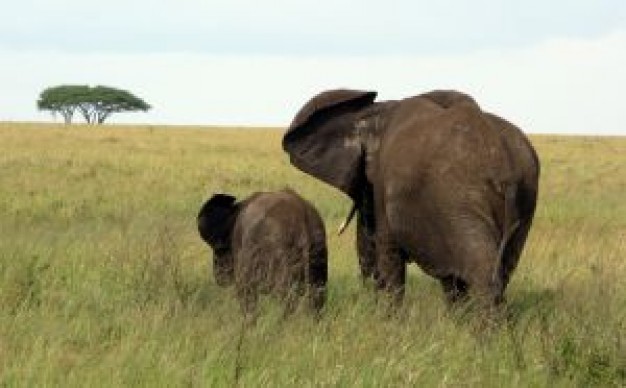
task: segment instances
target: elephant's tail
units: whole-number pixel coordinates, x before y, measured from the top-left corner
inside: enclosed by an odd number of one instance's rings
[[[520,221],[517,206],[517,196],[518,184],[505,184],[502,188],[502,192],[504,196],[504,215],[502,223],[502,235],[498,250],[498,258],[495,270],[493,274],[493,279],[495,284],[501,284],[505,277],[504,273],[506,270],[505,259],[505,252],[508,244],[514,234],[520,226]]]

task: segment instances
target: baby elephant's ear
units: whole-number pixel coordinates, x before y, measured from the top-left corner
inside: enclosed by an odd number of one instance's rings
[[[236,197],[226,194],[215,194],[203,205],[198,215],[197,220],[198,230],[204,241],[211,245],[218,243],[226,243],[230,234],[230,230],[232,226],[232,219],[235,209]]]
[[[228,194],[224,194],[218,193],[219,194],[214,194],[205,204],[204,206],[221,207],[231,207],[236,200],[237,199],[233,196]]]

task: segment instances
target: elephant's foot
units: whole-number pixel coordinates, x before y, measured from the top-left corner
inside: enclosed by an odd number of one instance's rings
[[[503,321],[506,320],[506,310],[501,303],[504,301],[503,294],[503,289],[496,283],[491,280],[468,285],[469,290],[466,305],[464,310],[471,313],[470,315],[474,327],[478,333],[483,333],[488,332],[492,329],[498,328]]]
[[[365,281],[368,279],[375,279],[379,276],[376,272],[376,267],[375,263],[371,264],[367,264],[360,260],[359,262],[361,275],[362,279]]]
[[[488,311],[497,311],[504,301],[504,287],[499,280],[488,279],[471,285],[471,296],[482,309]]]
[[[468,284],[462,279],[452,275],[450,275],[440,279],[441,284],[445,294],[447,300],[450,305],[454,305],[468,300]]]
[[[240,308],[246,320],[253,322],[256,320],[257,309],[258,299],[258,291],[252,288],[246,287],[242,287],[237,289],[237,296],[239,300]]]
[[[395,281],[394,283],[384,281],[380,276],[376,281],[377,300],[388,311],[390,315],[394,312],[402,305],[405,293],[405,287],[404,283],[397,284]]]
[[[308,291],[308,297],[309,311],[310,311],[316,314],[319,314],[325,303],[326,299],[326,286],[311,286]]]

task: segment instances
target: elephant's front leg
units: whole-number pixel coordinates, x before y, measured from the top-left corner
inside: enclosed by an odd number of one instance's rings
[[[379,276],[376,263],[376,253],[375,231],[373,227],[373,223],[368,223],[365,219],[366,217],[359,212],[357,220],[356,239],[357,251],[360,269],[363,282],[365,285],[371,278],[374,282],[378,282]]]
[[[370,279],[376,284],[380,277],[377,269],[376,234],[376,228],[374,210],[373,187],[367,182],[362,189],[360,198],[356,205],[358,210],[357,215],[356,238],[357,251],[362,280],[365,285]]]
[[[406,261],[402,251],[389,232],[388,229],[383,227],[377,231],[376,247],[377,257],[377,266],[379,277],[377,280],[377,288],[386,292],[390,296],[393,303],[397,304],[401,303],[404,296],[406,277]]]
[[[406,277],[406,261],[400,246],[394,236],[390,227],[386,204],[384,188],[374,188],[374,206],[376,238],[375,239],[376,259],[377,269],[379,276],[377,280],[377,289],[385,291],[391,299],[392,303],[397,304],[401,303],[404,296]]]

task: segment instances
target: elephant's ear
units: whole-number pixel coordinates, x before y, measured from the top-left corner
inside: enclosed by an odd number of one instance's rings
[[[356,194],[356,188],[362,156],[362,150],[359,142],[354,140],[354,121],[355,113],[372,104],[376,97],[376,92],[340,89],[327,91],[319,94],[313,98],[300,109],[287,131],[283,139],[283,148],[290,156],[291,163],[301,170],[339,189],[354,198]]]
[[[214,194],[212,198],[205,202],[200,211],[197,217],[197,222],[198,230],[203,240],[215,248],[215,244],[226,244],[229,238],[233,223],[233,216],[235,212],[235,204],[236,198],[230,195],[224,194]]]

